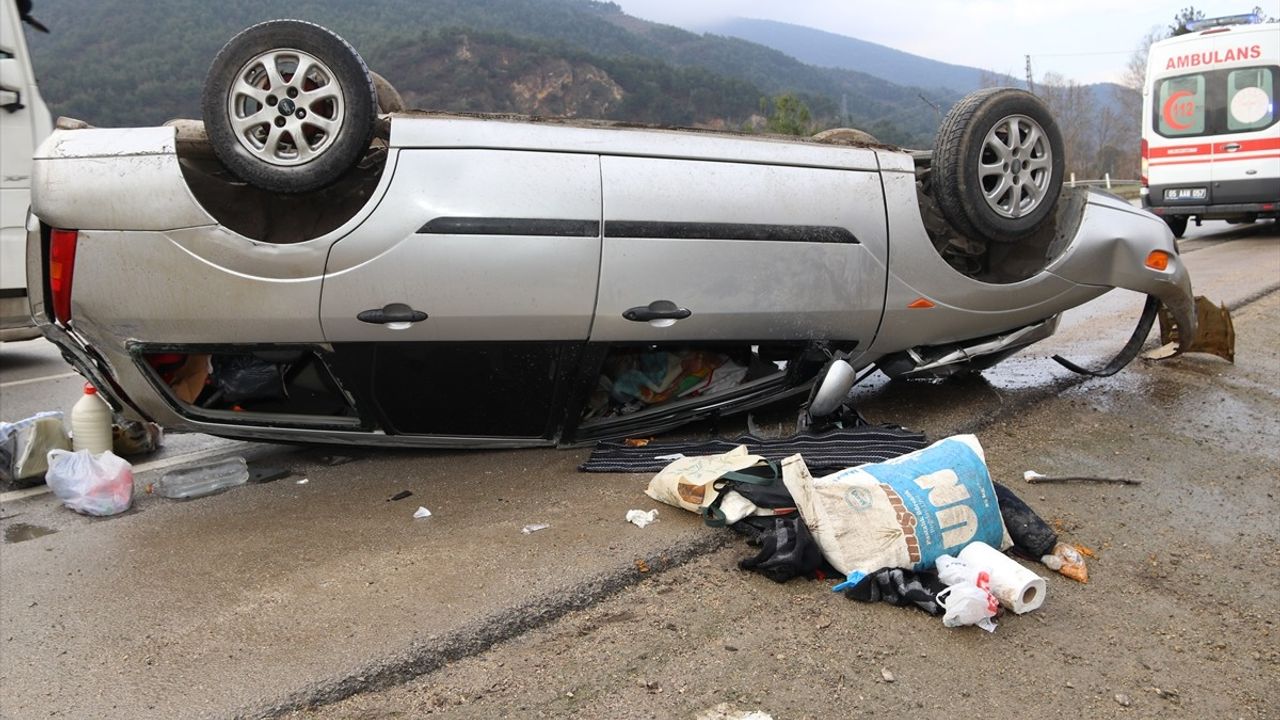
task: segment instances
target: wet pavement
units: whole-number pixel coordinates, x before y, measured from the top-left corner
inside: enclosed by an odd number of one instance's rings
[[[1280,240],[1267,234],[1229,242],[1199,241],[1187,251],[1198,291],[1240,307],[1238,365],[1203,356],[1136,364],[1112,379],[1084,381],[1047,359],[1054,353],[1099,366],[1125,342],[1142,304],[1138,296],[1114,293],[1069,314],[1059,335],[972,380],[960,382],[870,382],[854,392],[870,420],[901,423],[935,436],[977,430],[998,480],[1020,477],[1021,471],[1140,476],[1139,488],[1017,485],[1032,506],[1102,554],[1090,586],[1051,578],[1049,603],[1034,615],[1004,620],[996,636],[944,629],[937,620],[896,608],[857,606],[814,583],[773,584],[732,567],[745,550],[730,533],[705,529],[696,517],[662,506],[660,521],[642,531],[621,521],[626,509],[659,507],[641,494],[648,476],[576,473],[587,450],[483,452],[366,452],[268,448],[256,450],[291,468],[292,476],[184,503],[143,496],[130,514],[100,521],[73,516],[47,496],[0,502],[0,713],[7,717],[206,717],[276,714],[363,693],[318,712],[325,717],[385,717],[443,712],[460,716],[687,717],[727,699],[792,717],[823,717],[834,699],[844,708],[1012,715],[1020,691],[1042,717],[1097,717],[1130,710],[1112,697],[1124,693],[1139,716],[1187,712],[1187,716],[1262,717],[1275,698],[1277,655],[1265,592],[1240,590],[1246,582],[1274,588],[1280,578],[1275,498],[1280,430],[1280,302],[1273,292],[1280,283]],[[755,413],[765,432],[784,432],[794,420],[794,406]],[[964,696],[936,681],[967,662],[995,672],[966,673]],[[1172,686],[1181,705],[1146,689]],[[529,523],[547,523],[546,531],[520,533]],[[765,627],[743,625],[751,617],[770,617]],[[896,685],[879,675],[891,665]],[[421,504],[432,517],[412,519]]]

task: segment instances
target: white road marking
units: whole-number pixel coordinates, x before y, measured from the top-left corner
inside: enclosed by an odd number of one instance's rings
[[[39,495],[52,491],[46,484],[41,486],[0,493],[0,503],[6,503]]]
[[[59,380],[71,377],[79,376],[79,373],[75,371],[54,375],[11,381],[0,383],[0,388],[7,388],[47,381]]]

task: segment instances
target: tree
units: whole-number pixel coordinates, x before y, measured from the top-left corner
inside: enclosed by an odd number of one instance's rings
[[[810,110],[804,102],[794,95],[789,93],[768,99],[761,99],[761,110],[767,114],[766,131],[771,133],[788,135],[805,136],[812,134],[813,124]]]
[[[1184,8],[1174,17],[1174,21],[1169,27],[1168,36],[1176,36],[1186,34],[1190,32],[1187,28],[1187,23],[1204,19],[1205,16],[1203,11],[1195,9],[1193,5]]]

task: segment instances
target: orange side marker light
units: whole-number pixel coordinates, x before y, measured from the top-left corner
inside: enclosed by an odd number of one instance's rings
[[[1170,262],[1170,255],[1166,251],[1160,250],[1154,250],[1146,257],[1145,265],[1149,268],[1159,271],[1166,271]]]
[[[923,297],[920,297],[907,305],[908,308],[913,309],[927,309],[935,307],[935,304],[931,301]]]

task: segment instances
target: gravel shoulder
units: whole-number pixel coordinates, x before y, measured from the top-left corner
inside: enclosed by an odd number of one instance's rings
[[[1024,616],[1002,615],[997,632],[944,628],[939,620],[910,609],[860,604],[828,591],[832,583],[800,580],[780,586],[735,566],[752,551],[739,541],[638,584],[595,606],[396,687],[295,714],[304,718],[696,717],[722,704],[735,711],[761,710],[779,719],[848,716],[1095,718],[1199,717],[1270,718],[1280,706],[1280,652],[1271,591],[1280,586],[1279,449],[1280,294],[1273,293],[1237,312],[1237,364],[1195,355],[1152,366],[1141,362],[1112,379],[1087,381],[1013,415],[1000,413],[979,431],[994,477],[1012,487],[1069,538],[1098,552],[1085,586],[1032,566],[1049,580],[1047,601],[1040,610]],[[1142,479],[1142,485],[1025,485],[1020,478],[1026,468],[1049,474],[1106,475]],[[671,512],[662,522],[696,524],[698,519]]]

